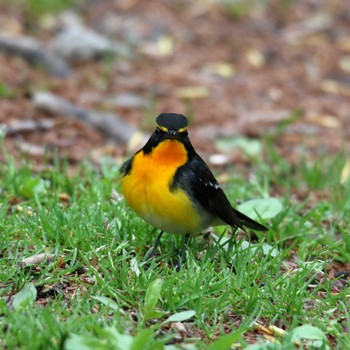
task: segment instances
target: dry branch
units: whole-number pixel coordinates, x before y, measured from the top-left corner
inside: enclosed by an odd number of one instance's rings
[[[11,136],[24,133],[42,131],[50,129],[54,126],[54,122],[53,121],[48,119],[38,120],[29,119],[26,119],[22,120],[18,120],[11,122],[7,124],[0,124],[0,131],[6,134],[6,136]]]
[[[37,254],[26,258],[22,260],[19,262],[19,266],[23,267],[31,265],[37,265],[44,262],[50,262],[54,259],[55,255],[47,253],[40,253],[42,254]]]
[[[146,136],[136,128],[130,125],[112,113],[106,113],[86,110],[51,93],[43,92],[37,92],[34,96],[34,105],[41,110],[54,114],[62,115],[69,118],[76,118],[92,126],[113,139],[118,143],[122,144],[126,144],[132,149],[141,144],[145,141]]]
[[[71,71],[67,63],[42,45],[42,44],[33,38],[25,36],[21,37],[17,37],[0,34],[0,51],[2,51],[12,55],[16,55],[22,57],[26,60],[31,63],[42,67],[48,71],[53,75],[57,77],[62,78],[66,77],[70,75]]]

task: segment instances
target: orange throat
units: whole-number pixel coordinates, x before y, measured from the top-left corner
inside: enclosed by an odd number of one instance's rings
[[[187,159],[187,152],[185,146],[177,140],[170,139],[162,142],[155,147],[149,154],[145,154],[142,150],[135,155],[132,161],[132,169],[130,173],[125,176],[122,181],[122,191],[129,206],[140,216],[147,222],[160,229],[172,233],[195,233],[200,225],[200,220],[193,204],[184,191],[180,189],[174,190],[170,190],[170,186],[177,169],[186,163]]]

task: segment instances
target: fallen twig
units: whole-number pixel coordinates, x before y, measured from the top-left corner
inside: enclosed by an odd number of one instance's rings
[[[44,262],[50,262],[54,260],[55,255],[47,253],[40,253],[26,258],[20,261],[19,264],[20,267],[23,267],[31,265],[37,265]]]
[[[25,36],[17,37],[0,34],[0,50],[9,54],[21,56],[29,62],[33,64],[41,66],[52,74],[57,77],[62,78],[66,77],[72,73],[68,65],[63,59],[52,53],[49,49],[45,48],[42,44],[33,38]]]
[[[11,122],[7,124],[0,124],[0,131],[4,133],[5,133],[6,136],[11,136],[23,133],[31,132],[42,131],[49,129],[50,129],[54,126],[54,122],[53,121],[48,119],[38,120],[29,119],[25,119],[23,120],[18,120]]]
[[[93,126],[95,128],[112,138],[118,143],[123,144],[127,144],[130,149],[135,149],[141,144],[143,144],[146,138],[146,135],[134,127],[124,121],[114,114],[86,110],[51,93],[43,92],[37,92],[34,96],[34,105],[38,108],[50,113],[62,115],[68,117],[73,117]]]

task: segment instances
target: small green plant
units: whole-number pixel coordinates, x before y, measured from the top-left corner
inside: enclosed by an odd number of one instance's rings
[[[14,94],[12,88],[10,86],[3,82],[0,82],[0,98],[11,98]]]
[[[25,10],[28,14],[28,15],[34,19],[38,18],[46,14],[54,14],[70,7],[75,4],[75,0],[6,0],[12,5]]]

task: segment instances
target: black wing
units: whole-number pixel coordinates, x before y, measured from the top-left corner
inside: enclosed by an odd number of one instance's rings
[[[122,175],[124,176],[130,173],[132,165],[133,157],[123,163],[119,170]]]
[[[267,231],[266,227],[258,223],[232,207],[225,194],[221,189],[219,184],[205,162],[201,159],[199,155],[195,153],[186,164],[179,168],[175,175],[172,187],[176,187],[178,186],[186,188],[195,200],[204,208],[209,212],[215,215],[228,224],[234,227],[238,227],[242,229],[245,227],[251,228],[260,231]]]

